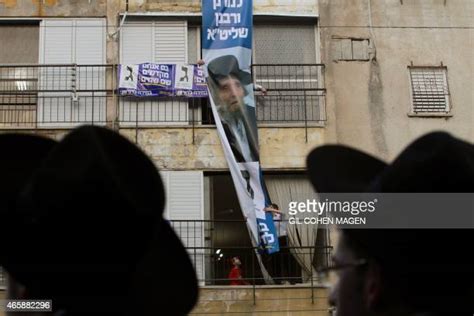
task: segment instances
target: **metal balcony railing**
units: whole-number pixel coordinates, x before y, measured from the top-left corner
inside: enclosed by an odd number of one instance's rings
[[[106,105],[111,102],[113,95],[113,89],[107,89],[106,78],[115,78],[115,65],[83,65],[67,64],[41,65],[9,64],[0,66],[0,127],[7,128],[68,127],[80,124],[106,124]]]
[[[332,246],[328,244],[321,245],[309,236],[313,233],[313,227],[307,226],[306,231],[300,230],[298,234],[300,245],[281,245],[281,251],[271,255],[265,254],[259,249],[251,245],[245,220],[170,220],[170,224],[180,238],[193,263],[201,286],[212,285],[231,285],[232,281],[228,276],[233,266],[231,261],[232,257],[240,257],[242,278],[240,285],[252,286],[254,292],[256,286],[267,284],[262,274],[256,253],[260,253],[262,262],[271,276],[274,284],[300,284],[311,288],[311,299],[315,299],[313,289],[322,285],[315,271],[330,266],[331,262]],[[0,287],[5,286],[5,280],[0,266]],[[304,267],[305,261],[310,267]],[[281,224],[276,227],[283,227]]]
[[[109,121],[117,121],[124,127],[139,127],[163,125],[186,125],[215,124],[207,98],[185,98],[181,97],[163,98],[142,98],[117,95],[117,65],[87,65],[65,64],[60,65],[14,64],[0,64],[0,128],[42,128],[70,127],[80,124],[105,124]],[[324,65],[316,64],[282,65],[258,65],[252,65],[254,82],[264,87],[269,93],[264,96],[257,90],[255,94],[257,121],[261,123],[275,123],[279,124],[298,123],[302,124],[320,123],[326,120],[325,108]],[[118,113],[116,118],[112,115],[108,113]]]
[[[332,247],[325,242],[316,242],[316,232],[312,226],[300,227],[298,233],[289,231],[287,235],[297,234],[298,245],[290,243],[281,245],[281,252],[270,255],[264,254],[261,250],[252,246],[245,221],[241,220],[171,220],[170,224],[181,239],[194,264],[201,285],[230,285],[229,274],[232,267],[231,258],[238,256],[242,263],[242,270],[245,283],[251,285],[260,285],[265,283],[256,255],[258,251],[261,255],[262,261],[276,284],[286,283],[290,284],[303,283],[313,285],[318,285],[318,278],[315,271],[327,267],[331,264]],[[275,227],[283,227],[281,224]],[[319,238],[325,238],[322,234]],[[282,232],[277,232],[280,236]]]
[[[324,68],[324,64],[255,64],[251,66],[255,83],[265,88],[269,94],[262,96],[261,93],[256,92],[256,104],[257,118],[258,122],[273,123],[320,123],[326,120],[325,105]]]

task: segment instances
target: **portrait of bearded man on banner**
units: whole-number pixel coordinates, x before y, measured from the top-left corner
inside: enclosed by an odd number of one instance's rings
[[[252,83],[252,78],[250,73],[240,69],[237,58],[232,55],[226,55],[217,58],[211,61],[208,66],[208,71],[211,83],[210,88],[216,98],[217,109],[222,122],[223,128],[235,158],[237,162],[250,162],[259,160],[255,108],[253,104],[245,98],[249,93],[245,88]]]

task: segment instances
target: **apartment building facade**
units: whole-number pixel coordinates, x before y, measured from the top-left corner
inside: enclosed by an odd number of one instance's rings
[[[103,125],[117,130],[139,146],[150,156],[159,168],[167,188],[166,217],[171,220],[193,258],[201,285],[207,289],[195,313],[218,311],[224,305],[232,307],[227,311],[256,312],[271,306],[276,310],[283,310],[271,297],[285,298],[298,296],[306,298],[303,310],[327,316],[327,306],[323,299],[326,293],[314,287],[313,262],[327,260],[327,250],[332,244],[329,235],[313,226],[304,228],[305,246],[321,246],[322,252],[317,254],[304,250],[297,255],[306,266],[295,275],[309,287],[278,288],[253,286],[239,291],[223,286],[229,265],[225,258],[236,254],[245,257],[247,273],[258,279],[252,252],[246,252],[250,244],[221,146],[207,100],[195,98],[142,99],[117,95],[117,65],[148,62],[163,63],[195,63],[201,56],[201,1],[109,0],[68,1],[64,0],[42,0],[36,1],[0,0],[0,132],[27,131],[59,139],[74,127],[83,124]],[[347,0],[254,0],[254,49],[252,72],[254,82],[267,87],[268,95],[263,96],[256,92],[257,115],[261,162],[270,195],[283,208],[291,201],[303,201],[314,198],[315,194],[304,176],[306,155],[313,147],[338,142],[364,150],[384,159],[393,159],[402,148],[418,135],[436,129],[446,130],[468,141],[474,141],[472,26],[474,5],[471,1],[430,0],[422,3],[414,0],[353,1]],[[216,249],[225,252],[222,260]],[[212,299],[223,303],[211,305]]]

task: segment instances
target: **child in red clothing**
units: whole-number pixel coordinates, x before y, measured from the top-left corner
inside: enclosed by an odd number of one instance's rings
[[[243,280],[242,273],[242,271],[240,267],[241,266],[241,262],[239,258],[237,257],[233,257],[232,260],[233,267],[230,272],[228,276],[228,278],[230,281],[230,285],[249,285],[249,283]]]

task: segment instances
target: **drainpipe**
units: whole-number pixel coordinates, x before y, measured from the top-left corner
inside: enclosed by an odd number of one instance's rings
[[[369,49],[369,53],[371,56],[370,60],[376,60],[376,50],[375,35],[373,30],[372,15],[371,4],[371,0],[368,0],[368,13],[369,27],[370,37]]]

